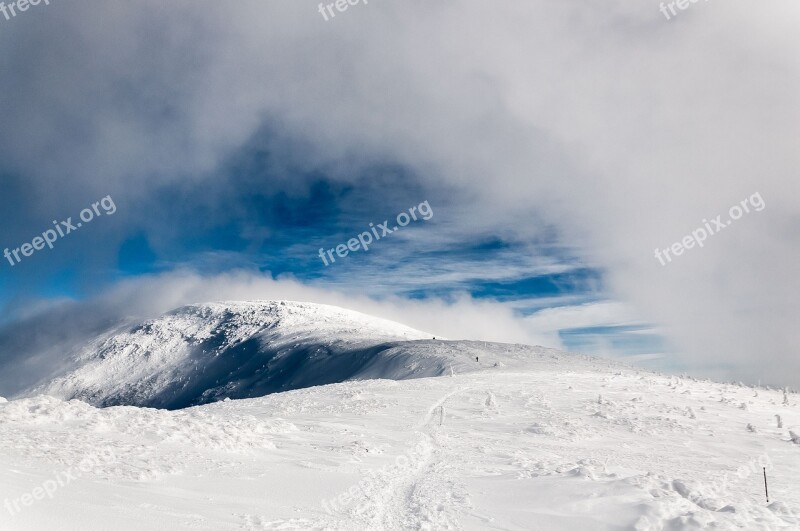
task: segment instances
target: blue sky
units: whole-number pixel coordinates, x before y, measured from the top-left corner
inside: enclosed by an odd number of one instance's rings
[[[393,296],[417,300],[436,299],[451,301],[463,296],[512,305],[518,316],[529,317],[544,309],[595,303],[609,298],[600,269],[584,265],[574,251],[561,244],[555,227],[543,227],[537,240],[521,239],[480,222],[467,228],[453,224],[459,205],[458,192],[427,185],[424,177],[389,161],[369,164],[346,183],[330,178],[320,171],[303,172],[274,161],[264,150],[248,145],[218,169],[208,181],[226,183],[222,186],[187,187],[178,180],[144,197],[131,198],[124,189],[112,196],[119,210],[56,242],[54,250],[44,249],[14,267],[3,267],[2,302],[7,308],[27,299],[69,298],[82,301],[121,281],[188,268],[209,276],[243,269],[276,278],[292,277],[308,284],[379,298]],[[555,330],[563,345],[570,349],[619,356],[663,353],[662,340],[645,326],[603,324]],[[394,226],[396,215],[427,200],[434,215],[428,220],[419,219],[372,245],[368,252],[359,251],[326,266],[317,254],[320,248],[331,249],[386,219]],[[47,221],[30,219],[17,235],[35,234]],[[23,240],[4,243],[13,250]],[[69,214],[75,214],[84,206],[79,204]],[[150,218],[136,213],[157,213]]]
[[[14,249],[108,195],[118,208],[16,265],[0,267],[1,338],[24,320],[94,331],[88,314],[147,314],[201,298],[285,296],[348,305],[447,335],[537,343],[644,362],[721,378],[786,382],[800,372],[796,263],[800,263],[796,137],[800,114],[797,50],[797,1],[778,0],[758,9],[736,0],[666,20],[655,2],[563,2],[509,0],[500,8],[490,3],[375,3],[325,23],[313,4],[243,0],[235,8],[203,0],[55,3],[0,26],[0,194],[0,247]],[[767,206],[669,265],[661,265],[653,254],[757,192]],[[434,214],[326,268],[317,250],[331,248],[425,200]],[[86,322],[63,320],[67,307]]]

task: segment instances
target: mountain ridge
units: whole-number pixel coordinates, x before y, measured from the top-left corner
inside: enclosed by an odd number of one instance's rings
[[[236,301],[187,305],[168,312],[157,318],[115,329],[99,336],[72,354],[66,370],[24,392],[21,396],[45,394],[64,399],[79,399],[96,406],[130,405],[171,409],[177,409],[232,398],[252,398],[278,392],[351,380],[383,378],[398,380],[465,372],[518,363],[544,353],[543,349],[481,342],[434,340],[431,335],[391,321],[332,306],[288,301]],[[492,363],[478,361],[484,352],[492,352]]]

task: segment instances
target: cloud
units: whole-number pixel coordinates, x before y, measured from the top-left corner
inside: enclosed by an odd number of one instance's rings
[[[495,302],[473,300],[466,296],[452,302],[433,300],[412,300],[396,297],[388,297],[378,300],[360,294],[310,286],[290,278],[275,279],[256,273],[241,271],[208,276],[185,271],[129,280],[119,284],[98,299],[103,307],[115,307],[122,311],[153,316],[186,304],[214,301],[239,300],[291,300],[334,305],[397,321],[417,329],[430,332],[440,337],[494,341],[537,343],[538,338],[524,327],[511,308]],[[493,315],[491,320],[486,318],[487,314]]]
[[[595,303],[587,303],[579,305],[543,309],[525,319],[533,329],[537,329],[551,331],[572,328],[579,328],[603,326],[613,326],[634,325],[638,324],[638,313],[620,302],[604,301]]]
[[[88,190],[136,197],[154,193],[167,182],[196,182],[197,186],[224,187],[228,178],[214,173],[267,122],[282,132],[272,141],[287,169],[322,169],[332,178],[348,183],[369,163],[389,160],[412,168],[424,184],[457,190],[463,213],[449,222],[463,233],[490,225],[496,232],[534,241],[553,226],[560,241],[603,272],[612,296],[639,308],[641,318],[662,326],[697,370],[725,367],[729,374],[788,383],[800,373],[796,264],[800,262],[800,232],[797,224],[800,154],[796,147],[800,117],[797,47],[800,6],[791,0],[778,0],[757,7],[741,0],[697,6],[666,22],[656,2],[551,2],[524,0],[495,3],[373,3],[324,23],[313,4],[243,1],[233,7],[219,3],[176,0],[168,5],[149,0],[132,4],[111,1],[53,5],[3,28],[0,46],[27,52],[2,54],[0,67],[15,75],[2,77],[0,106],[9,134],[0,149],[6,172],[27,178],[38,210],[83,200]],[[653,249],[670,245],[696,226],[756,192],[763,194],[767,209],[742,220],[707,245],[663,268],[653,257]],[[286,171],[295,177],[303,187],[302,171]]]

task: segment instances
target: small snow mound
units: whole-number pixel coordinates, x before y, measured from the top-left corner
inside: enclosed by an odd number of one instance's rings
[[[584,465],[580,465],[567,472],[571,475],[576,477],[580,477],[596,481],[597,477],[591,469]]]
[[[713,521],[710,516],[699,512],[690,512],[686,514],[676,517],[666,521],[666,526],[658,529],[693,530],[701,530],[708,529]]]
[[[800,512],[794,511],[787,505],[783,502],[779,501],[771,502],[766,508],[776,515],[783,517],[797,518],[800,519]]]
[[[720,512],[736,512],[736,509],[730,505],[725,505],[723,501],[716,497],[712,489],[702,485],[691,485],[685,481],[676,479],[671,482],[670,486],[677,494],[701,508],[709,511]]]
[[[555,433],[553,429],[549,426],[536,423],[535,422],[532,426],[527,429],[528,432],[536,434],[545,435],[554,435]]]
[[[489,392],[486,399],[485,404],[485,406],[491,408],[495,408],[497,407],[497,403],[495,395],[491,392]]]

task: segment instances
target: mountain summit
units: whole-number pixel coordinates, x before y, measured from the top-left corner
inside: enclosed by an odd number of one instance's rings
[[[486,367],[490,359],[498,365],[513,361],[511,350],[518,351],[519,359],[541,353],[542,349],[483,343],[433,340],[430,335],[390,321],[331,306],[284,301],[254,301],[198,304],[182,307],[157,318],[102,334],[74,353],[66,371],[41,384],[23,395],[46,394],[65,399],[77,398],[97,406],[128,405],[175,409],[232,398],[252,398],[276,392],[359,379],[384,378],[397,380],[446,374],[450,371],[466,372]],[[505,361],[486,356],[483,363],[475,360],[487,349],[504,355]]]

